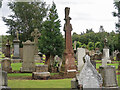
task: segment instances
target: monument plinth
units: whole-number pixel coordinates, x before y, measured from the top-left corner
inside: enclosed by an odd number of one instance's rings
[[[70,8],[66,7],[65,10],[65,20],[64,18],[65,22],[64,26],[65,36],[65,49],[64,53],[63,64],[61,68],[61,71],[65,73],[76,72],[76,67],[75,63],[74,52],[72,46],[72,36],[71,38],[72,25],[70,23],[71,18],[69,16]]]

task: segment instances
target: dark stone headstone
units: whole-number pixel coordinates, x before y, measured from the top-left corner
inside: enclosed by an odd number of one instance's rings
[[[6,46],[5,57],[11,58],[10,57],[10,46],[9,39],[6,44]]]

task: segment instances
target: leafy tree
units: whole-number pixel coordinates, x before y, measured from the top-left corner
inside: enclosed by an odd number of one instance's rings
[[[115,2],[114,5],[116,10],[117,8],[118,12],[113,12],[113,16],[116,17],[120,18],[120,0],[119,2]],[[117,48],[120,52],[120,42],[119,44],[120,40],[120,21],[117,23],[116,24],[116,32],[118,32],[119,34],[118,33],[118,38],[117,41],[118,39]]]
[[[80,47],[85,48],[88,46],[85,44],[84,44]]]
[[[89,42],[88,44],[88,48],[89,50],[93,50],[94,48],[94,42]]]
[[[0,0],[0,9],[2,6],[2,0]]]
[[[32,40],[33,40],[33,37],[31,37],[31,32],[36,28],[38,28],[41,32],[41,28],[42,26],[43,20],[46,16],[47,15],[48,7],[45,2],[10,2],[8,5],[11,10],[12,10],[13,14],[11,15],[9,15],[8,19],[7,17],[3,17],[3,20],[9,28],[10,29],[6,32],[10,34],[11,34],[12,39],[13,39],[17,36],[16,35],[15,33],[17,29],[19,31],[20,39],[21,43],[23,41],[29,40],[27,39]]]
[[[60,22],[57,11],[55,3],[53,1],[52,6],[50,9],[50,11],[48,15],[47,19],[43,24],[44,27],[42,29],[41,35],[42,34],[39,41],[39,47],[41,52],[45,54],[47,59],[45,63],[49,65],[50,65],[50,56],[53,58],[55,55],[62,56],[62,55],[64,48],[64,40],[62,35],[60,31],[60,26],[61,28]]]
[[[81,42],[77,41],[76,46],[76,48],[80,48],[81,46]]]
[[[95,32],[91,29],[93,28],[89,29],[86,29],[86,33]]]

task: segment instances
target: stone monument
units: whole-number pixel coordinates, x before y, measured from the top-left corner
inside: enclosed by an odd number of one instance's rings
[[[103,56],[102,62],[102,66],[99,67],[99,71],[101,74],[103,78],[103,86],[106,87],[117,87],[118,85],[117,84],[116,73],[115,66],[109,65],[107,65],[107,60],[109,60],[109,49],[107,47],[107,38],[105,38],[104,43]]]
[[[16,37],[13,41],[14,46],[14,50],[13,59],[19,59],[19,44],[20,42],[19,37],[19,33],[17,29],[16,31]]]
[[[104,46],[103,53],[102,62],[102,66],[107,66],[107,62],[110,61],[109,52],[109,50],[107,46],[107,38],[105,38],[104,41]]]
[[[85,56],[85,52],[86,53],[84,48],[77,48],[77,54],[78,66],[78,70],[82,70],[80,69],[82,68],[84,64],[83,57]]]
[[[3,71],[0,69],[0,90],[11,90],[8,86],[7,88],[8,83],[7,76],[7,72]]]
[[[5,58],[1,60],[1,64],[2,70],[8,72],[12,72],[11,61],[11,59],[9,58]]]
[[[74,78],[71,82],[71,88],[74,89],[80,88],[80,90],[83,88],[83,89],[88,88],[101,88],[103,82],[102,81],[102,77],[101,76],[94,67],[90,61],[90,56],[86,55],[85,58],[85,63],[81,71],[79,72],[81,73],[76,74],[76,78]]]
[[[34,30],[31,34],[32,37],[33,35],[34,39],[35,47],[34,60],[41,60],[40,56],[38,54],[38,37],[42,36],[41,35],[38,30],[37,28],[35,29]]]
[[[65,10],[65,20],[64,18],[65,22],[64,26],[65,36],[65,49],[63,57],[63,63],[61,64],[63,64],[61,68],[61,72],[65,73],[63,74],[70,72],[76,72],[76,67],[75,63],[74,52],[72,46],[72,36],[71,38],[72,25],[70,23],[71,18],[69,16],[70,8],[66,7]]]
[[[32,42],[29,40],[25,41],[27,42],[23,42],[23,61],[22,65],[21,72],[34,72],[35,71],[35,67],[34,54],[34,42]]]
[[[5,57],[11,58],[10,57],[10,44],[8,39],[6,45],[6,50]]]

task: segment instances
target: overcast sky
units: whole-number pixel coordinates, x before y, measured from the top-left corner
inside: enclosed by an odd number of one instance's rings
[[[72,33],[73,32],[75,32],[79,34],[84,31],[86,31],[86,29],[91,29],[91,28],[96,32],[100,31],[99,30],[100,25],[104,25],[103,26],[105,30],[105,31],[110,32],[113,30],[115,31],[115,24],[118,20],[118,19],[112,16],[112,12],[115,11],[113,3],[113,0],[42,0],[44,1],[48,4],[52,4],[52,1],[54,1],[57,7],[59,17],[61,21],[61,26],[62,24],[61,31],[64,36],[63,27],[65,22],[64,19],[65,15],[64,11],[65,7],[70,7],[70,15],[68,15],[72,18],[71,22],[73,29]],[[0,35],[5,35],[7,30],[8,30],[8,27],[3,24],[6,24],[2,21],[1,17],[3,16],[7,16],[11,13],[8,7],[7,6],[7,2],[12,0],[3,0],[3,4],[1,9],[0,10]]]

